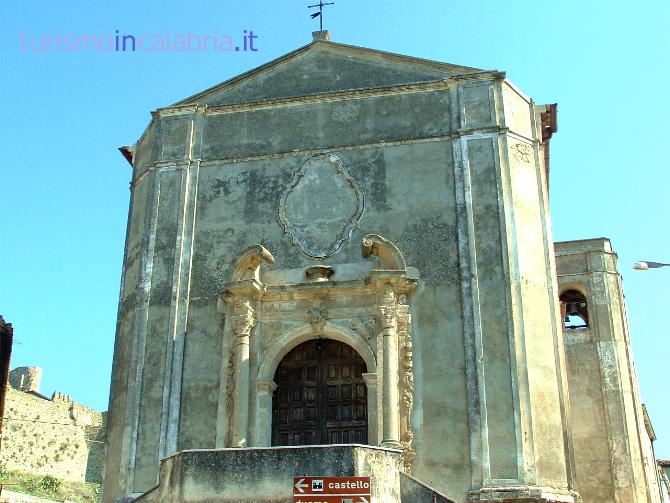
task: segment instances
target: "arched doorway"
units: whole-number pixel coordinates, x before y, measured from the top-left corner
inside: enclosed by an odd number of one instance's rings
[[[357,352],[347,344],[331,339],[317,339],[304,342],[286,354],[277,367],[274,378],[277,388],[273,395],[272,406],[272,446],[354,443],[367,444],[368,423],[367,404],[367,388],[362,376],[366,369],[365,362]]]

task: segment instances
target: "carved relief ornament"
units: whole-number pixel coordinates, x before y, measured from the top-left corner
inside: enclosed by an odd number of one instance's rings
[[[530,163],[533,155],[533,150],[531,146],[525,143],[514,143],[512,149],[513,147],[513,154],[516,160],[520,162],[526,163]]]
[[[409,313],[409,306],[403,303],[398,305],[397,326],[399,341],[399,383],[401,395],[400,406],[400,441],[403,447],[403,454],[402,456],[404,467],[406,473],[411,473],[411,465],[416,456],[412,443],[414,435],[411,420],[412,419],[414,387],[413,370],[413,362],[412,341],[410,328],[411,322],[411,316]]]
[[[397,325],[397,306],[382,306],[379,308],[380,322],[382,329],[387,329],[394,330]]]
[[[321,258],[329,257],[337,252],[345,241],[350,239],[351,232],[356,226],[363,212],[364,196],[358,184],[338,157],[326,154],[319,154],[308,159],[297,171],[280,199],[278,210],[279,222],[302,252],[310,257]]]
[[[327,312],[326,301],[322,298],[316,299],[308,310],[307,315],[307,319],[310,324],[315,335],[319,337],[323,336],[328,315]]]
[[[237,338],[246,336],[248,337],[255,324],[255,314],[248,300],[243,300],[233,307],[234,314],[231,317],[231,324],[233,336]]]

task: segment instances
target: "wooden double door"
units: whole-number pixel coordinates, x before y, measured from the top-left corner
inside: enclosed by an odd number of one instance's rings
[[[315,339],[301,344],[288,353],[278,365],[274,378],[277,388],[273,395],[272,444],[278,446],[356,443],[367,444],[368,419],[367,414],[367,388],[361,375],[367,370],[364,361],[356,351],[346,344],[330,339]]]

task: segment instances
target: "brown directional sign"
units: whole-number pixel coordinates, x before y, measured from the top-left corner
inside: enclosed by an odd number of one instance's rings
[[[303,477],[294,477],[293,482],[293,487],[294,503],[371,503],[371,482],[370,477],[333,477],[305,476]]]

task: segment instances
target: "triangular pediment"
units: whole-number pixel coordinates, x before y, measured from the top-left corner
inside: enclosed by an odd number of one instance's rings
[[[174,105],[200,104],[210,106],[219,106],[272,100],[332,92],[386,87],[442,80],[451,76],[484,72],[478,69],[442,63],[352,46],[323,41],[312,43],[275,60],[179,102]]]

